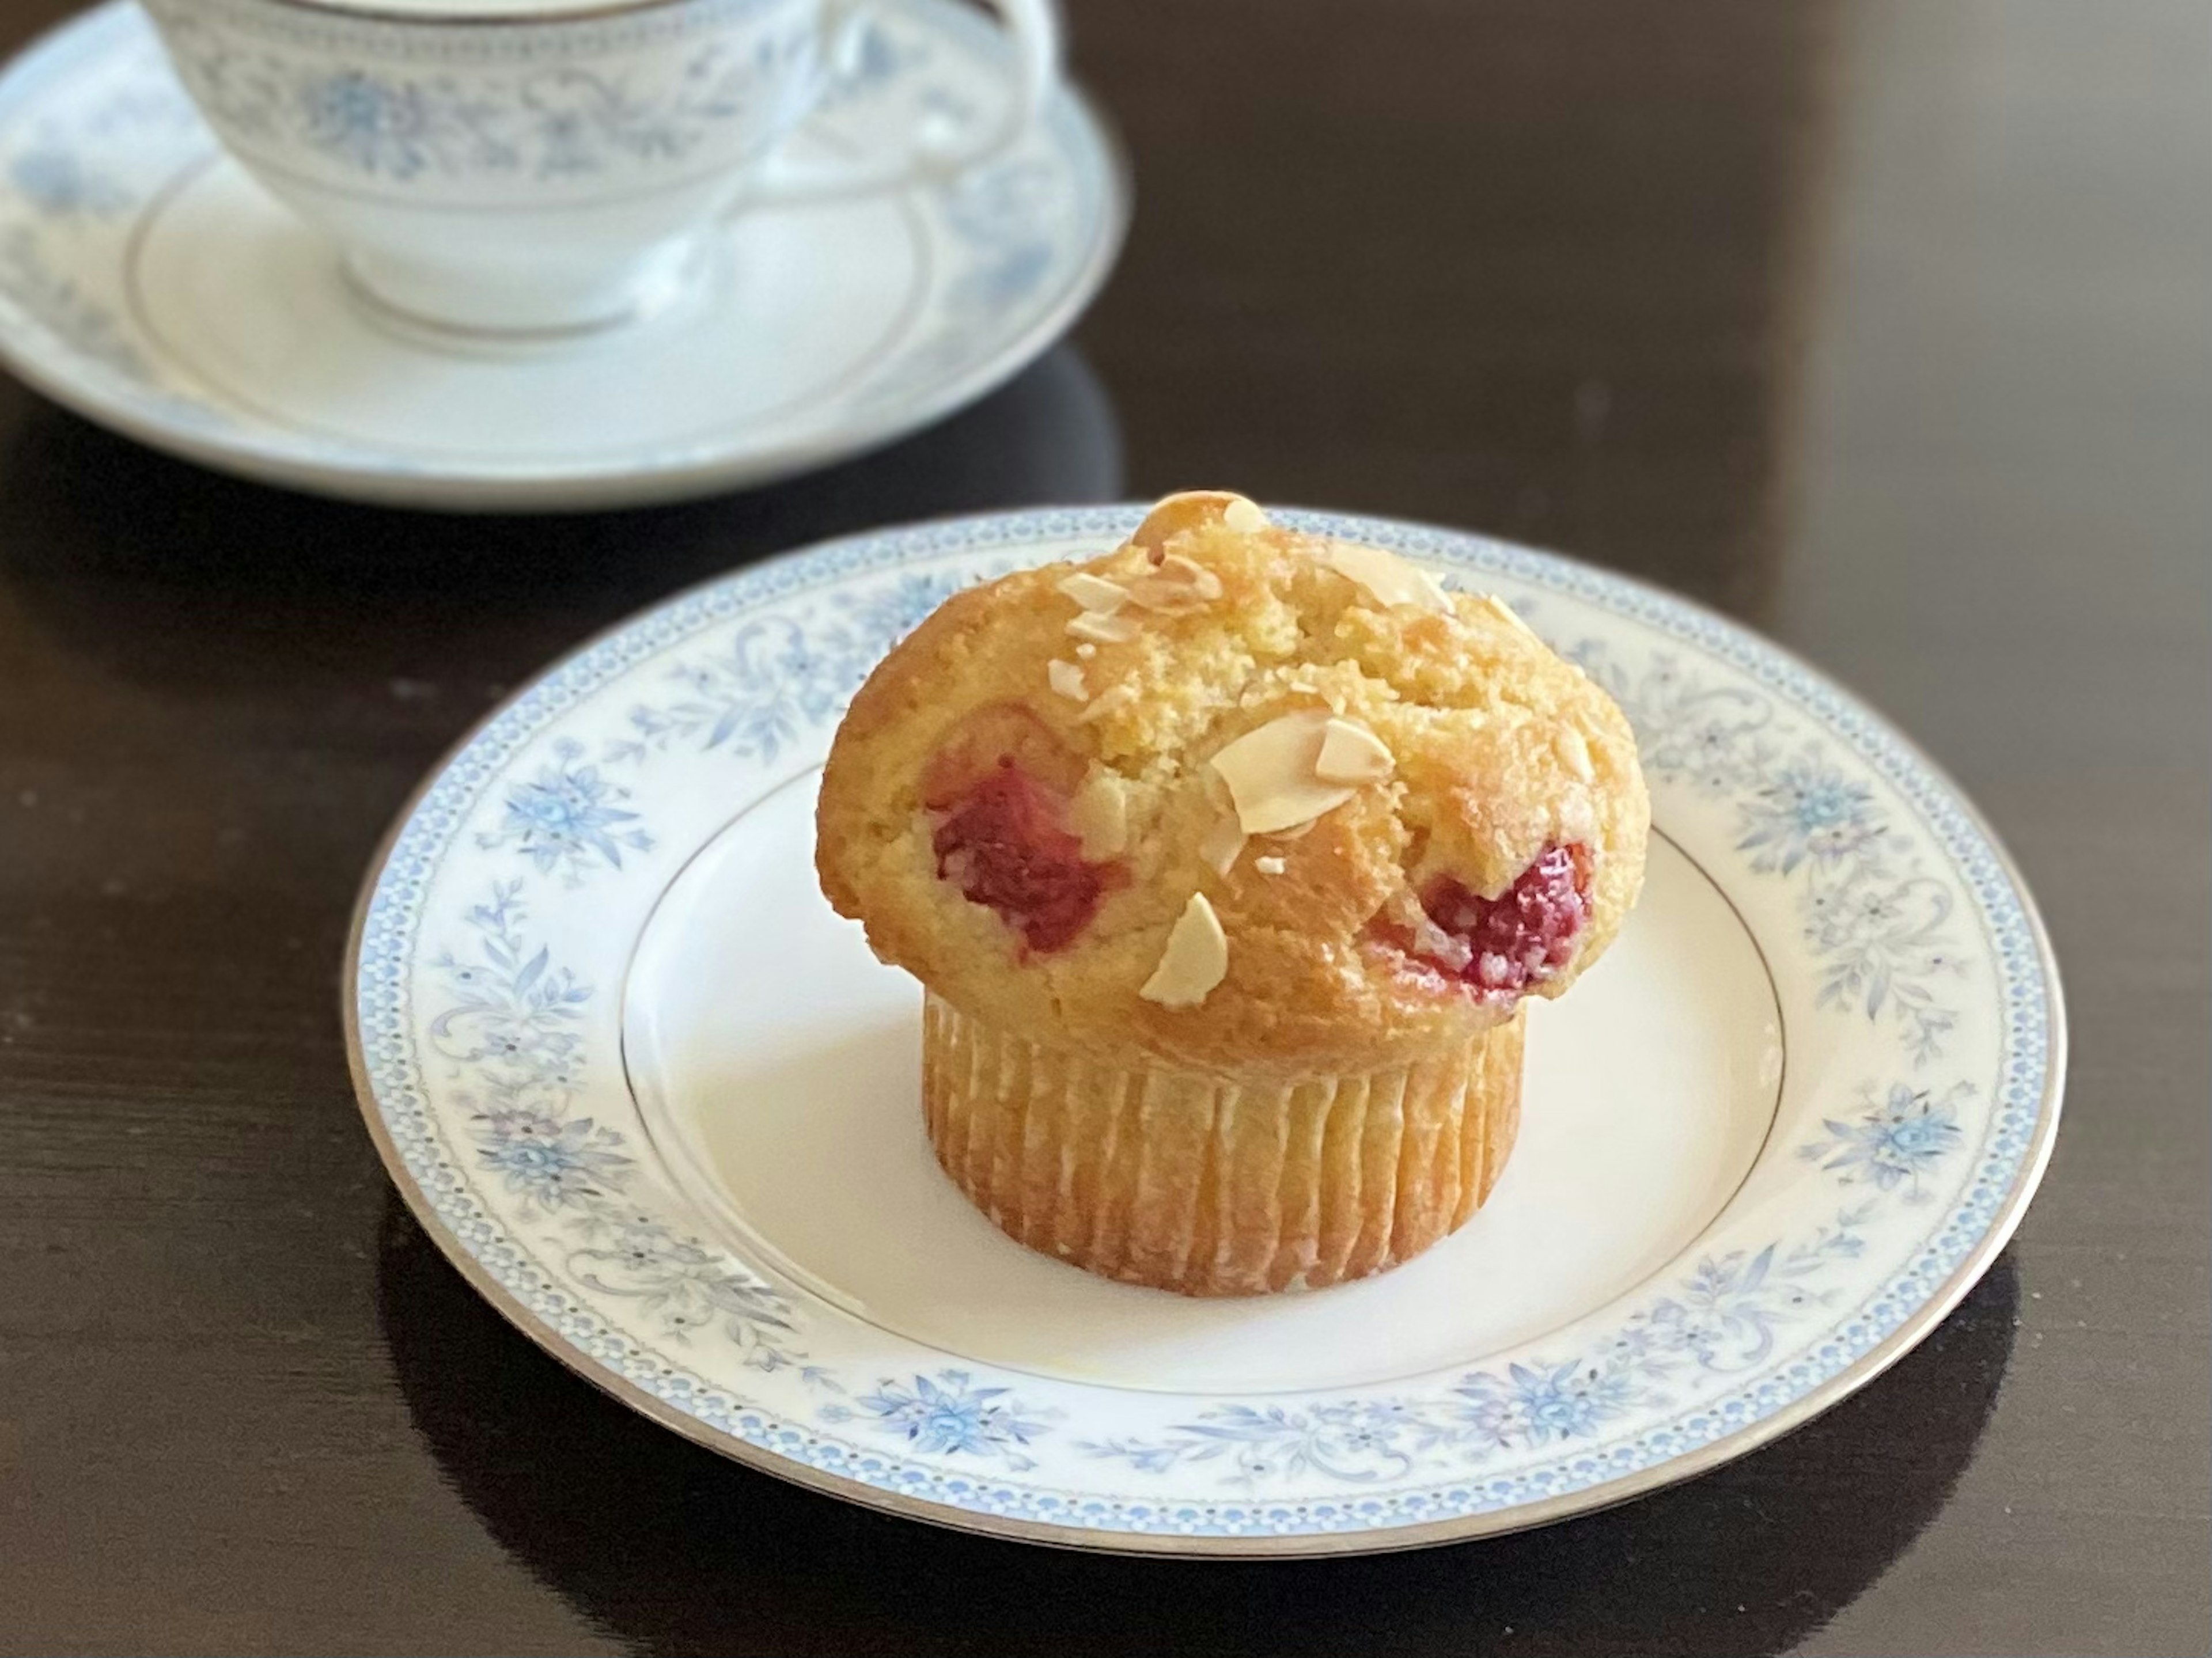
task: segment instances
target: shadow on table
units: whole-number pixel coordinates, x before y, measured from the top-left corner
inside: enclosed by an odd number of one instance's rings
[[[606,1399],[511,1329],[446,1263],[394,1193],[385,1225],[379,1278],[381,1321],[413,1422],[467,1503],[504,1546],[586,1616],[647,1653],[1260,1652],[1281,1658],[1370,1650],[1457,1654],[1495,1645],[1522,1652],[1767,1653],[1796,1643],[1872,1584],[1942,1507],[1987,1422],[2011,1352],[2019,1286],[2008,1254],[1943,1327],[1881,1380],[1777,1444],[1701,1479],[1618,1509],[1537,1532],[1426,1551],[1348,1559],[1264,1563],[1135,1560],[1026,1547],[889,1518],[788,1485],[715,1456]]]
[[[1123,489],[1122,441],[1113,401],[1080,354],[1062,343],[992,395],[943,423],[876,453],[775,486],[667,507],[597,513],[483,516],[410,512],[331,501],[225,477],[146,450],[46,404],[28,410],[0,458],[0,580],[67,649],[96,655],[125,679],[171,689],[311,684],[376,672],[432,678],[462,658],[501,673],[527,671],[550,650],[671,592],[762,556],[835,535],[908,520],[1025,505],[1091,503],[1119,499]],[[494,659],[511,629],[516,660]]]

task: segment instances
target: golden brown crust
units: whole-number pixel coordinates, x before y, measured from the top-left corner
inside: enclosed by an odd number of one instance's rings
[[[1571,962],[1534,993],[1556,996],[1609,944],[1641,884],[1649,809],[1630,727],[1606,694],[1492,601],[1455,593],[1447,610],[1386,604],[1330,566],[1330,543],[1284,529],[1232,530],[1216,508],[1190,512],[1090,562],[1020,572],[953,596],[890,654],[860,691],[837,735],[821,790],[817,855],[823,890],[839,912],[865,922],[872,948],[972,1017],[1122,1062],[1133,1048],[1170,1064],[1232,1073],[1318,1074],[1401,1064],[1461,1046],[1512,1014],[1376,941],[1375,924],[1440,872],[1487,897],[1499,894],[1549,844],[1583,843],[1592,853],[1591,914]],[[1021,761],[1060,790],[1109,774],[1127,805],[1127,880],[1105,895],[1093,920],[1066,949],[1032,952],[998,914],[939,877],[925,783],[933,760],[976,720],[1011,704],[1040,738]],[[1295,838],[1253,837],[1224,875],[1204,854],[1227,809],[1207,761],[1233,739],[1297,709],[1326,709],[1371,730],[1395,762],[1388,780],[1365,785]],[[1079,609],[1058,585],[1078,568],[1131,588],[1171,556],[1212,574],[1220,595],[1191,609],[1117,612],[1136,624],[1126,641],[1079,641],[1066,631]],[[1192,893],[1206,896],[1229,941],[1226,976],[1197,1006],[1166,1006],[1139,996]],[[1052,688],[1054,660],[1080,671],[1082,701]]]
[[[927,1130],[941,1165],[974,1204],[1016,1241],[1104,1277],[1194,1296],[1232,1296],[1326,1286],[1385,1271],[1423,1252],[1465,1224],[1492,1191],[1510,1155],[1517,1127],[1524,1020],[1519,1014],[1457,1048],[1400,1067],[1334,1078],[1246,1083],[1146,1063],[1119,1067],[969,1019],[933,994],[925,1005],[924,1096]]]

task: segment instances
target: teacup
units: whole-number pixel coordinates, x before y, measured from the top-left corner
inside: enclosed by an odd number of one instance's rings
[[[845,0],[144,0],[188,92],[225,146],[269,191],[337,240],[351,277],[374,300],[422,325],[524,337],[587,331],[640,314],[684,286],[708,227],[744,206],[854,194],[960,169],[1010,142],[1032,117],[1058,74],[1059,31],[1054,0],[992,0],[1014,40],[1015,93],[996,129],[963,143],[921,129],[890,153],[801,167],[777,148],[838,81],[866,20]]]

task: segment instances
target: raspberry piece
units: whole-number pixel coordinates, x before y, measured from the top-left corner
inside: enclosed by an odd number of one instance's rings
[[[1433,924],[1466,949],[1420,952],[1431,963],[1470,986],[1485,999],[1510,1003],[1534,985],[1550,978],[1569,962],[1589,914],[1589,856],[1584,846],[1550,846],[1496,899],[1481,898],[1450,876],[1437,877],[1421,896],[1423,907]]]
[[[939,876],[956,883],[969,901],[992,908],[1006,925],[1021,933],[1028,950],[1047,954],[1066,946],[1089,925],[1105,892],[1127,878],[1121,865],[1088,862],[1082,857],[1080,839],[1066,827],[1064,799],[1004,755],[950,802],[933,838]]]

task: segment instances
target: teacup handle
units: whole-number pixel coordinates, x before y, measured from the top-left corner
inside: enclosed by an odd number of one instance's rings
[[[977,140],[960,141],[946,132],[932,131],[926,118],[905,152],[862,162],[795,161],[781,149],[770,155],[745,194],[743,206],[810,202],[854,196],[950,176],[1008,147],[1036,118],[1058,80],[1061,54],[1061,27],[1056,0],[988,0],[1012,37],[1017,56],[1016,94],[1006,113],[994,130]],[[831,0],[826,56],[832,86],[843,73],[866,27],[866,5]]]

